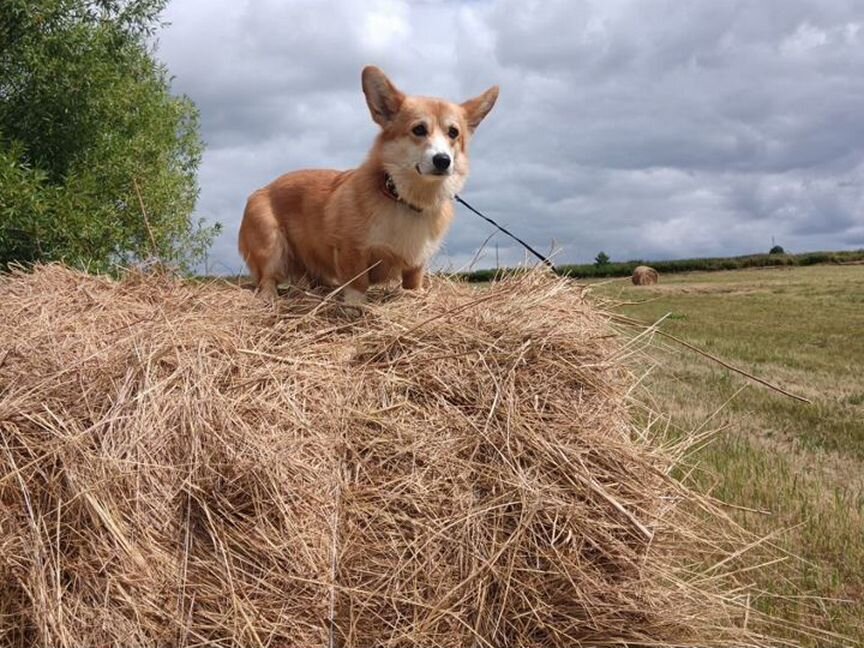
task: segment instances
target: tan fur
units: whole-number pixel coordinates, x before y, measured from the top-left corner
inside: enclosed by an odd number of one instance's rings
[[[659,277],[659,273],[653,268],[646,266],[638,266],[634,269],[631,280],[634,285],[650,285],[658,283]]]
[[[497,86],[460,105],[433,98],[404,96],[377,67],[363,69],[363,88],[372,117],[382,128],[365,162],[357,169],[342,172],[331,170],[306,170],[285,174],[249,197],[240,229],[239,248],[264,298],[275,298],[279,281],[303,276],[333,285],[346,285],[346,299],[360,302],[369,285],[400,277],[405,289],[416,289],[422,285],[425,266],[440,244],[453,218],[452,197],[462,188],[468,173],[468,142],[476,127],[494,105],[498,91]],[[451,175],[423,174],[433,144],[452,147]],[[385,195],[383,190],[386,173],[392,177],[400,198],[422,209],[419,213]],[[411,132],[420,122],[428,128],[428,137],[418,137]],[[459,130],[457,139],[449,137],[450,126]]]

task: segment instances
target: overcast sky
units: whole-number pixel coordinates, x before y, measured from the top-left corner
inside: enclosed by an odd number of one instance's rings
[[[555,261],[589,262],[602,249],[616,261],[767,252],[773,238],[788,251],[864,248],[864,3],[859,0],[559,0],[495,0],[406,2],[395,0],[172,0],[163,17],[172,24],[161,32],[158,53],[174,77],[174,89],[198,103],[207,147],[199,175],[201,191],[197,214],[226,227],[209,256],[212,272],[238,272],[243,268],[235,242],[246,196],[284,172],[301,168],[349,168],[361,163],[376,133],[360,88],[360,71],[365,64],[377,64],[406,92],[463,101],[498,83],[502,89],[497,105],[478,130],[472,145],[472,173],[462,197],[545,251],[553,240],[561,250]],[[469,261],[492,229],[457,205],[457,218],[435,265],[458,268]],[[502,265],[522,261],[524,253],[503,235],[495,236],[476,267],[494,267],[497,240]]]

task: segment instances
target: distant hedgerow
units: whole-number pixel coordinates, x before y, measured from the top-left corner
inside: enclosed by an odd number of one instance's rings
[[[632,275],[633,270],[640,265],[650,265],[661,274],[696,271],[714,271],[764,267],[789,266],[803,266],[826,263],[838,263],[854,261],[864,261],[864,249],[855,251],[823,252],[813,252],[798,254],[762,254],[720,258],[701,258],[660,261],[632,260],[625,262],[610,262],[600,265],[596,264],[560,265],[556,267],[556,272],[561,275],[582,278],[623,277]],[[456,275],[468,281],[481,282],[491,280],[503,270],[479,270]]]

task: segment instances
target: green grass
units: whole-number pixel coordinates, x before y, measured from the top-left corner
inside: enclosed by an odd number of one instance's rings
[[[769,511],[769,515],[732,508],[731,515],[758,535],[777,533],[775,543],[784,551],[796,557],[750,573],[755,589],[764,592],[755,605],[782,619],[850,636],[849,644],[864,645],[864,266],[832,265],[661,276],[661,285],[635,288],[627,281],[617,280],[595,283],[594,294],[628,303],[619,307],[621,313],[650,322],[667,316],[660,327],[735,365],[812,400],[812,405],[795,401],[753,383],[688,350],[661,342],[652,350],[658,365],[644,381],[656,411],[668,413],[674,430],[684,435],[706,423],[719,431],[712,443],[690,458],[700,466],[694,476],[697,486],[736,506]],[[803,642],[824,646],[825,640],[809,639]]]

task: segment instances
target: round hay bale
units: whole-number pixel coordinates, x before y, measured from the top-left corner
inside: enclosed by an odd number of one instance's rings
[[[538,272],[493,284],[483,291],[439,279],[423,297],[383,295],[359,312],[302,292],[280,301],[277,312],[227,282],[195,283],[164,276],[131,276],[122,281],[84,275],[57,265],[0,278],[0,617],[0,645],[256,645],[289,646],[568,646],[586,644],[758,645],[760,639],[742,627],[757,618],[734,577],[721,578],[739,538],[712,506],[669,476],[681,448],[663,449],[633,423],[629,406],[634,379],[620,361],[623,346],[577,285]]]
[[[632,279],[632,283],[637,286],[642,285],[652,285],[658,283],[659,275],[656,270],[648,266],[638,266],[633,270]]]

